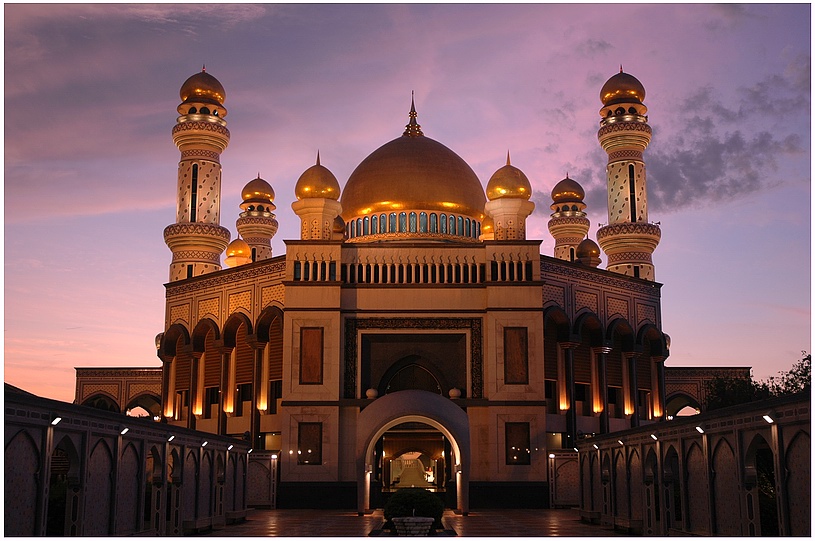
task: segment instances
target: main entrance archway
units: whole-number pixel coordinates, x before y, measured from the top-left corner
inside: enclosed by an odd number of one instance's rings
[[[469,422],[466,413],[451,400],[427,391],[413,390],[406,390],[385,395],[375,400],[361,411],[358,421],[356,470],[357,474],[358,512],[363,513],[370,509],[371,474],[375,465],[375,453],[377,442],[390,430],[400,426],[425,426],[438,431],[449,443],[451,456],[446,458],[446,462],[455,474],[456,500],[456,509],[462,513],[469,513],[469,481],[470,449]]]

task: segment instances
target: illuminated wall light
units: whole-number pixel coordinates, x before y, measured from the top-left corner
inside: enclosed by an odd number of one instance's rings
[[[278,455],[276,454],[272,454],[271,456],[272,460],[274,460],[278,459]]]
[[[700,426],[696,426],[695,429],[701,434],[705,433],[704,432],[703,428]]]
[[[51,421],[51,425],[54,426],[55,426],[61,422],[62,418],[58,416]]]
[[[232,444],[230,444],[227,449],[227,451],[231,451],[233,449],[234,445]]]
[[[656,435],[655,434],[651,434],[650,436],[653,440],[657,441],[658,439]]]
[[[576,447],[573,448],[575,452],[579,452],[578,448]]]
[[[769,414],[765,414],[764,413],[763,418],[766,422],[770,424],[774,423],[774,421],[773,417]]]
[[[208,441],[204,441],[201,446],[204,447],[208,445]]]
[[[625,414],[628,415],[633,415],[634,412],[633,407],[627,406],[625,408]]]
[[[618,439],[619,440],[617,440],[620,445],[624,445],[624,442],[623,441]]]
[[[168,439],[167,441],[170,442],[172,442],[175,438],[174,434],[173,436],[172,434]]]
[[[126,434],[129,430],[129,429],[130,428],[126,427],[122,430],[121,429],[120,435],[122,435]]]
[[[293,450],[290,450],[289,453],[291,456],[293,454]]]
[[[253,450],[254,449],[250,448],[247,453],[247,454],[251,454]]]
[[[554,459],[556,455],[553,453],[551,453],[548,455],[550,459]]]
[[[674,419],[674,416],[670,415],[668,415],[666,419],[670,421]]]
[[[597,444],[593,444],[594,449],[599,450],[599,446]]]

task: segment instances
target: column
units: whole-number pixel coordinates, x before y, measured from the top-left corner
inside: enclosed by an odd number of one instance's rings
[[[608,397],[607,374],[607,360],[606,355],[613,349],[609,347],[597,347],[592,349],[596,359],[597,379],[597,385],[602,403],[602,409],[600,413],[600,433],[609,433]]]

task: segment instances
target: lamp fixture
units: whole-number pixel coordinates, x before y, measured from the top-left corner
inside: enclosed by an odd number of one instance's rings
[[[656,435],[654,434],[650,434],[650,437],[655,441],[659,440],[658,439]]]
[[[120,435],[122,435],[126,434],[129,430],[129,429],[130,428],[126,427],[121,430]]]
[[[762,416],[765,421],[769,424],[773,424],[775,421],[770,411]]]
[[[271,457],[272,460],[276,460],[278,457],[278,455],[276,454],[272,454]]]
[[[573,448],[575,452],[579,452],[578,448],[576,447]]]
[[[58,416],[57,416],[51,421],[50,425],[55,426],[61,422],[62,418]]]
[[[247,453],[247,454],[251,454],[253,450],[254,449],[250,448]]]
[[[208,441],[204,441],[201,446],[204,447],[208,445]]]
[[[174,435],[170,435],[170,436],[167,441],[170,442],[172,442],[175,438],[175,436]]]
[[[227,449],[227,451],[231,451],[233,449],[234,445],[232,444],[230,444]]]
[[[554,459],[556,455],[553,453],[551,453],[547,456],[551,459]]]
[[[620,445],[624,445],[624,442],[621,440],[619,439],[617,440]]]
[[[599,446],[597,444],[593,444],[594,449],[599,450]]]
[[[695,429],[701,434],[705,433],[704,432],[704,429],[700,426],[696,426]]]

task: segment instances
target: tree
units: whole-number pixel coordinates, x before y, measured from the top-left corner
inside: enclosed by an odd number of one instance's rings
[[[805,351],[802,351],[802,359],[794,364],[790,370],[785,372],[780,372],[778,377],[770,377],[768,383],[771,393],[776,396],[779,396],[801,392],[810,392],[811,386],[811,355]]]
[[[705,399],[705,409],[709,411],[768,398],[772,397],[768,384],[748,378],[715,377],[705,383],[706,390]]]
[[[795,363],[789,371],[781,371],[777,377],[771,377],[766,381],[756,381],[752,377],[746,378],[716,377],[706,382],[705,410],[709,411],[736,405],[804,391],[810,393],[811,383],[811,355],[804,351],[801,360]]]

